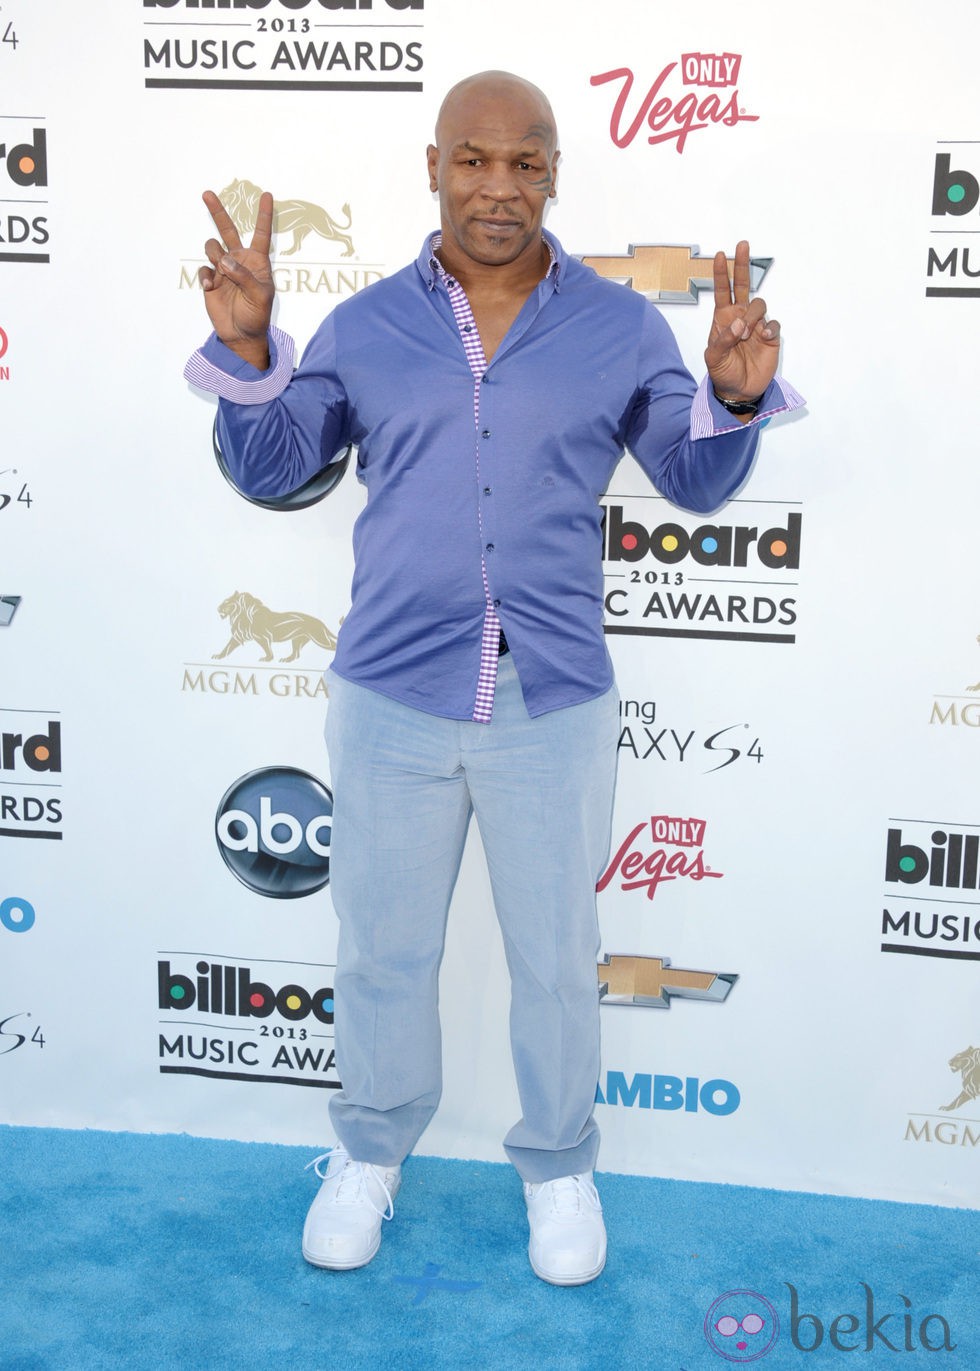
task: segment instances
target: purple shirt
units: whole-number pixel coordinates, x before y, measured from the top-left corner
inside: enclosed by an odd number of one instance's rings
[[[530,716],[595,698],[613,683],[604,636],[600,498],[625,447],[633,453],[660,493],[682,508],[708,514],[721,506],[746,480],[754,460],[758,420],[804,402],[781,377],[769,386],[756,422],[743,426],[718,404],[706,382],[698,391],[661,313],[640,294],[598,276],[545,235],[558,262],[528,298],[478,383],[480,420],[474,425],[474,380],[444,279],[433,265],[430,239],[414,263],[339,305],[320,325],[294,374],[288,337],[273,329],[271,368],[260,374],[212,336],[184,371],[190,382],[219,394],[219,438],[232,476],[246,494],[269,497],[296,489],[353,442],[368,502],[355,523],[352,605],[338,636],[334,670],[346,679],[433,714],[465,720],[474,716],[488,593],[512,652]]]

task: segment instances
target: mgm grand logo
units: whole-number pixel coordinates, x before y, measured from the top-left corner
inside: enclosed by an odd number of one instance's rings
[[[950,1147],[965,1148],[972,1152],[980,1148],[980,1118],[962,1116],[957,1120],[939,1119],[938,1114],[913,1114],[909,1118],[904,1141],[937,1143]],[[977,1108],[980,1104],[980,1048],[969,1046],[949,1059],[948,1066],[951,1072],[960,1076],[961,1089],[949,1103],[939,1106],[939,1113],[948,1114],[966,1107]]]
[[[700,290],[713,290],[713,256],[701,256],[697,245],[630,245],[626,254],[619,256],[582,255],[581,261],[602,276],[624,283],[654,302],[697,305]],[[772,262],[772,257],[751,257],[750,262],[750,288],[753,293],[757,291]],[[734,258],[727,258],[729,279],[734,274]]]
[[[937,695],[934,699],[929,724],[964,725],[968,728],[980,728],[980,699],[968,697],[980,695],[980,679],[974,683],[966,685],[963,695]],[[976,640],[980,645],[980,634]]]
[[[237,695],[271,695],[281,698],[327,698],[327,689],[322,677],[323,667],[309,671],[292,668],[283,671],[279,665],[265,666],[275,661],[274,644],[289,644],[291,651],[278,660],[286,666],[298,660],[302,652],[312,645],[330,653],[336,648],[336,636],[323,621],[312,615],[296,611],[274,611],[251,593],[236,591],[219,604],[216,611],[228,623],[229,635],[223,646],[212,655],[211,663],[191,662],[185,663],[181,691],[202,694]],[[222,661],[238,650],[254,644],[260,651],[259,663],[242,669],[214,668],[212,662]]]
[[[305,199],[293,198],[273,201],[273,275],[277,291],[281,293],[304,293],[353,294],[385,274],[378,266],[347,262],[355,256],[355,245],[351,233],[353,221],[349,202],[342,206],[339,218],[318,204]],[[262,188],[249,180],[234,179],[218,195],[243,241],[249,239],[255,227]],[[185,259],[181,264],[180,289],[199,289],[196,260]],[[285,264],[276,259],[292,257],[304,250],[315,257]],[[322,256],[325,244],[335,245],[331,257]]]

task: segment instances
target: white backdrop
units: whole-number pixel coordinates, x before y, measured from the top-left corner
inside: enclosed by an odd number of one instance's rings
[[[504,66],[534,79],[553,96],[564,155],[549,225],[575,254],[624,258],[632,245],[679,245],[707,255],[745,235],[768,268],[761,288],[785,332],[782,369],[809,399],[807,411],[769,426],[754,475],[738,500],[710,522],[672,512],[627,457],[609,488],[607,523],[726,530],[799,530],[799,565],[766,565],[752,542],[744,564],[609,560],[610,624],[644,631],[609,635],[624,706],[612,860],[599,898],[604,957],[612,958],[598,1105],[605,1169],[962,1205],[976,1203],[980,1162],[977,837],[978,615],[974,524],[979,482],[970,384],[980,297],[967,293],[977,281],[980,157],[968,4],[868,6],[703,3],[695,14],[624,0],[580,10],[499,0],[486,14],[443,1],[128,1],[112,13],[62,0],[5,0],[0,11],[0,1018],[0,1119],[13,1123],[191,1133],[318,1145],[327,1140],[335,922],[328,892],[274,899],[237,881],[215,841],[218,805],[238,779],[266,768],[297,768],[327,784],[322,673],[350,591],[350,528],[362,495],[352,476],[304,511],[274,512],[247,503],[224,483],[210,449],[214,404],[181,381],[184,359],[208,332],[194,273],[210,226],[199,191],[245,181],[271,189],[301,228],[277,234],[278,322],[303,343],[337,301],[409,261],[438,216],[423,160],[441,94],[470,70]],[[517,1107],[506,1038],[507,985],[480,848],[471,842],[457,893],[442,978],[446,1049],[446,1098],[421,1148],[440,1155],[496,1159]],[[217,606],[239,593],[321,624],[298,648],[235,641]],[[694,289],[686,303],[661,304],[697,374],[711,303]],[[241,1014],[245,999],[283,992],[268,1017]],[[666,293],[665,278],[636,276],[633,287]]]

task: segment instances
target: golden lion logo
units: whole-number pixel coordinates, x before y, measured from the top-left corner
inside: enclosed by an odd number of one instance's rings
[[[269,609],[257,598],[246,592],[235,592],[218,606],[218,613],[230,623],[231,637],[223,649],[212,656],[216,660],[223,659],[235,649],[252,639],[263,649],[263,661],[273,660],[272,642],[291,641],[293,651],[281,661],[291,662],[297,659],[302,649],[312,641],[322,648],[332,651],[336,646],[336,637],[323,622],[313,616],[295,612],[278,613]]]
[[[950,1058],[949,1066],[952,1071],[961,1073],[963,1090],[950,1104],[940,1106],[942,1111],[947,1112],[957,1109],[980,1096],[980,1049],[970,1047]]]
[[[282,252],[283,256],[292,254],[299,250],[310,232],[314,232],[326,240],[340,242],[344,247],[344,257],[351,257],[355,251],[352,240],[344,230],[350,228],[352,223],[349,203],[342,206],[342,213],[347,216],[347,224],[338,223],[326,210],[306,200],[291,199],[274,201],[273,230],[277,233],[293,233],[293,244]],[[241,236],[254,230],[261,189],[248,180],[233,180],[218,196]]]

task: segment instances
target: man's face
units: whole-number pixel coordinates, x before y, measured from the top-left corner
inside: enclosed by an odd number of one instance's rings
[[[444,247],[457,250],[473,262],[490,266],[512,264],[523,255],[539,254],[542,220],[547,200],[554,195],[558,155],[550,112],[532,91],[521,84],[489,81],[470,84],[455,92],[443,107],[437,129],[438,147],[430,145],[427,155],[431,189],[439,192]]]

